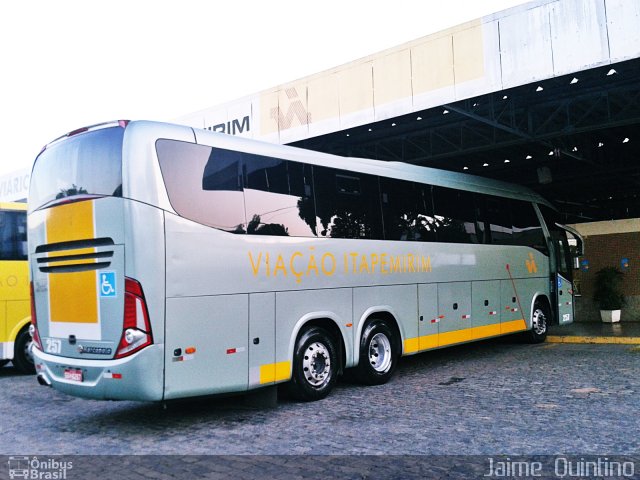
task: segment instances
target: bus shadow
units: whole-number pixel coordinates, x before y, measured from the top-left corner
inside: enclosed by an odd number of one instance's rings
[[[0,378],[19,377],[23,377],[28,376],[28,375],[21,372],[16,369],[13,365],[9,364],[0,368]]]
[[[156,433],[165,429],[186,430],[205,425],[226,428],[240,427],[243,423],[265,423],[271,417],[292,408],[304,409],[309,404],[290,398],[281,387],[278,393],[277,405],[265,406],[251,404],[247,401],[251,394],[242,393],[225,396],[199,397],[162,403],[112,402],[97,401],[87,414],[74,419],[75,430],[90,432],[94,431],[96,426],[120,432],[124,430],[140,433]],[[496,338],[427,352],[402,358],[393,381],[403,382],[402,377],[437,366],[441,367],[452,361],[462,362],[469,358],[508,354],[521,343],[516,336]],[[332,394],[322,402],[344,401],[344,397],[358,393],[359,389],[377,388],[359,385],[348,370],[347,374],[340,378]]]
[[[139,434],[157,434],[162,431],[190,431],[203,425],[207,425],[226,428],[234,428],[246,422],[254,424],[282,406],[281,402],[274,408],[249,406],[245,404],[244,395],[240,394],[232,397],[201,397],[164,403],[152,403],[122,402],[127,404],[106,404],[100,401],[107,408],[103,411],[95,412],[101,405],[96,405],[85,415],[76,418],[74,422],[74,430],[79,433],[92,433],[97,428],[103,431],[111,430],[117,435],[128,432]]]

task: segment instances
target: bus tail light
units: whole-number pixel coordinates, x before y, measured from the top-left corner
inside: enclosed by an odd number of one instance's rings
[[[125,278],[125,296],[123,326],[123,332],[114,358],[122,358],[132,354],[153,343],[152,334],[146,302],[140,283],[133,279]]]
[[[30,282],[30,296],[31,318],[31,324],[29,327],[29,332],[32,338],[34,346],[42,351],[43,350],[41,341],[37,327],[37,321],[34,295],[33,282]]]

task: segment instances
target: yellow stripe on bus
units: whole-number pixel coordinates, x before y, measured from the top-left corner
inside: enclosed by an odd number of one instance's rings
[[[290,378],[291,364],[288,360],[283,362],[280,362],[271,364],[267,364],[260,366],[260,384],[271,383],[284,380],[288,380]]]
[[[438,346],[445,346],[464,342],[469,341],[474,339],[473,335],[473,328],[469,328],[460,330],[447,332],[442,332],[438,334]]]
[[[526,322],[522,319],[513,321],[501,323],[501,332],[502,334],[518,332],[527,329]]]
[[[83,272],[49,273],[49,289],[50,321],[55,322],[88,323],[98,323],[99,319],[98,313],[97,280],[95,271],[83,271]],[[93,201],[81,201],[58,206],[49,209],[46,220],[46,226],[47,244],[95,238]],[[93,253],[95,249],[87,249],[86,253]]]
[[[503,334],[527,330],[526,322],[522,319],[513,321],[463,329],[460,330],[405,339],[404,344],[404,355],[408,354],[464,342],[497,336]]]
[[[431,349],[438,347],[438,334],[434,334],[432,335],[428,335],[419,337],[419,350],[421,351]]]
[[[420,350],[420,338],[427,338],[425,337],[414,337],[416,338],[411,338],[405,339],[404,344],[404,354],[416,352]]]

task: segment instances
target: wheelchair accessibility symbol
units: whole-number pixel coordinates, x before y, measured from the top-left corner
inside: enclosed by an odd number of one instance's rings
[[[99,287],[100,291],[100,297],[115,297],[117,293],[116,288],[116,279],[115,272],[100,272],[99,275],[100,283]]]

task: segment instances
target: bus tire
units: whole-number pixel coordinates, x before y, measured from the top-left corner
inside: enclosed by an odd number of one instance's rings
[[[23,328],[18,335],[15,342],[13,364],[16,369],[22,373],[27,374],[34,374],[35,370],[33,358],[30,349],[32,339],[27,328]]]
[[[360,339],[359,356],[359,362],[355,372],[357,380],[361,383],[368,385],[378,385],[386,383],[392,376],[398,362],[399,354],[393,331],[385,321],[381,320],[373,320],[365,326]]]
[[[532,328],[525,333],[525,339],[528,343],[535,344],[541,343],[545,341],[547,336],[550,319],[550,312],[545,302],[536,301],[532,311]]]
[[[335,340],[326,330],[320,327],[315,326],[304,330],[298,337],[294,350],[292,379],[288,385],[288,390],[291,396],[302,401],[315,401],[326,397],[336,384],[339,367],[339,362]]]

